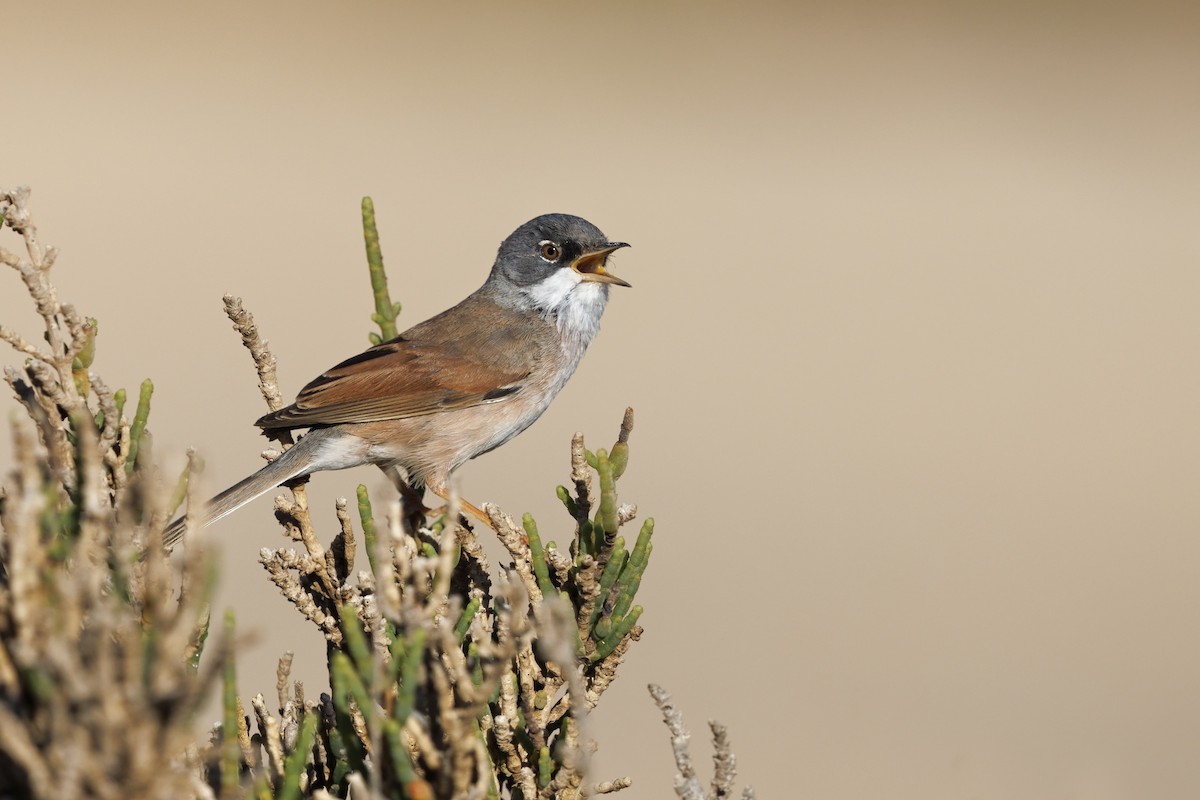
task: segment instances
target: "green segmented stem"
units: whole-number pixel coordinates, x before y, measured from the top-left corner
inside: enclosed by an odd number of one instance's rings
[[[405,643],[399,662],[398,691],[393,715],[397,722],[403,724],[411,714],[415,705],[415,697],[418,683],[419,671],[423,656],[427,632],[423,629],[417,629],[412,631]]]
[[[332,755],[331,759],[333,766],[332,783],[336,786],[345,786],[346,778],[351,771],[349,750],[343,735],[343,721],[341,715],[335,715],[335,726],[328,731],[329,744]]]
[[[335,711],[335,722],[339,735],[342,751],[339,755],[339,760],[347,764],[349,771],[362,771],[364,760],[364,748],[355,731],[351,718],[352,708],[349,700],[354,699],[366,721],[371,708],[365,688],[355,671],[350,658],[341,652],[334,652],[330,660],[330,670],[331,686]]]
[[[274,796],[272,792],[270,782],[268,776],[262,772],[254,782],[252,790],[255,800],[274,800]]]
[[[172,517],[185,500],[191,472],[192,463],[190,459],[185,465],[176,483],[176,485],[168,501],[167,507],[168,517]]]
[[[609,461],[612,466],[613,476],[614,480],[620,478],[628,465],[629,457],[629,446],[627,442],[618,441],[613,447],[609,455]]]
[[[614,624],[610,634],[597,643],[596,649],[590,658],[593,663],[607,657],[620,643],[635,625],[643,610],[640,605],[633,607],[625,618]]]
[[[594,629],[603,609],[603,605],[613,586],[621,575],[629,556],[624,547],[624,538],[618,536],[614,542],[614,546],[610,558],[600,576],[598,583],[598,591],[591,617],[588,626]]]
[[[366,485],[358,484],[356,491],[358,509],[364,535],[364,543],[372,573],[377,575],[376,560],[377,536],[375,522],[373,518],[373,511]]]
[[[628,578],[623,574],[617,597],[613,605],[612,616],[617,619],[623,618],[629,611],[632,605],[634,596],[640,587],[641,577],[641,571],[629,570]]]
[[[596,517],[595,526],[602,529],[605,534],[611,534],[616,532],[619,526],[617,520],[615,482],[613,468],[607,452],[602,448],[596,452],[597,468],[601,493],[599,510]],[[596,543],[598,549],[602,547],[603,543],[598,535]]]
[[[396,319],[401,311],[401,304],[392,301],[389,294],[372,199],[368,196],[362,199],[362,217],[365,246],[375,308],[370,318],[381,328],[379,333],[370,333],[369,338],[373,345],[395,338],[397,334]]]
[[[539,587],[544,597],[552,597],[558,593],[550,578],[544,549],[542,545],[535,521],[531,514],[525,513],[522,519],[523,525],[528,539],[533,570]]]
[[[640,570],[644,570],[648,563],[652,547],[651,539],[654,528],[654,518],[646,518],[641,528],[630,559]]]
[[[150,409],[150,402],[153,391],[153,383],[147,378],[141,384],[138,404],[130,430],[130,449],[125,464],[126,473],[131,475],[135,468]]]
[[[473,641],[467,645],[467,651],[466,651],[468,662],[471,666],[471,676],[473,684],[477,687],[483,686],[483,675],[482,662],[479,657],[479,652],[477,643]],[[493,699],[498,696],[498,685],[493,691]],[[486,705],[483,713],[487,713]]]
[[[365,721],[369,723],[372,717],[372,706],[371,697],[361,675],[356,669],[350,657],[340,652],[334,652],[332,660],[332,677],[337,682],[338,690],[343,705],[339,710],[344,711],[347,715],[350,711],[349,700],[353,699]]]
[[[643,525],[627,566],[622,572],[618,581],[618,594],[613,606],[612,613],[615,618],[620,619],[628,613],[635,595],[639,588],[643,573],[648,564],[653,545],[651,538],[653,530],[653,518],[648,518]]]
[[[480,597],[474,597],[468,603],[455,626],[455,634],[457,639],[460,644],[464,641],[469,631],[471,624],[479,610],[482,600]]]
[[[220,753],[220,778],[223,797],[235,797],[240,781],[241,751],[238,736],[238,713],[236,663],[231,649],[222,670],[223,678],[222,704],[223,708],[222,737]],[[233,641],[236,628],[233,610],[227,610],[224,619],[224,633],[228,641]]]
[[[368,677],[373,674],[373,667],[371,649],[354,607],[348,603],[340,607],[341,626],[347,650],[360,676]],[[365,682],[370,683],[369,679]]]
[[[539,788],[544,788],[549,785],[553,775],[553,763],[548,746],[544,746],[539,750],[538,769],[538,784]]]
[[[556,487],[556,495],[566,508],[572,518],[578,518],[578,507],[574,499],[570,495],[569,490],[564,486],[560,485]]]
[[[403,636],[398,635],[393,638],[389,648],[390,658],[390,673],[389,677],[392,682],[399,681],[401,672],[403,665],[408,643]]]

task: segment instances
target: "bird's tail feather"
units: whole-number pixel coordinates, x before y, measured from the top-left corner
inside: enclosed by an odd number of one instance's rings
[[[287,481],[305,474],[312,469],[311,451],[321,437],[310,435],[301,438],[297,444],[255,473],[235,484],[214,497],[207,503],[196,522],[202,527],[206,527]],[[182,538],[187,528],[187,517],[181,516],[169,525],[163,532],[163,546],[169,550]]]

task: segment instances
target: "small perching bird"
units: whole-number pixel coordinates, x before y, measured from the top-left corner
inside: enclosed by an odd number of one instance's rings
[[[504,240],[486,282],[461,303],[337,365],[304,386],[292,405],[264,416],[255,423],[267,433],[308,428],[295,445],[263,468],[211,499],[198,523],[209,525],[283,483],[317,472],[375,463],[391,475],[403,491],[417,497],[422,486],[447,500],[449,476],[466,462],[505,443],[537,421],[571,376],[598,330],[611,285],[631,285],[606,271],[608,256],[628,244],[609,241],[599,229],[581,217],[549,213],[525,223]],[[172,547],[185,533],[187,519],[180,517],[164,531],[164,546]],[[463,506],[487,521],[472,505]]]

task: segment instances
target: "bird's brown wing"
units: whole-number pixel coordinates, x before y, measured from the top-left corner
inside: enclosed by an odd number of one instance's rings
[[[463,303],[457,316],[440,315],[388,342],[382,343],[338,364],[305,386],[292,405],[262,417],[255,423],[266,431],[334,424],[394,420],[498,401],[519,391],[538,354],[528,346],[528,333],[519,326],[451,324],[470,316],[470,303]]]

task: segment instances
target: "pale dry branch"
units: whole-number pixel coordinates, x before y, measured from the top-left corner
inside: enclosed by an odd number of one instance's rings
[[[261,337],[252,314],[244,308],[241,298],[226,294],[223,299],[226,314],[241,337],[244,345],[250,352],[258,377],[259,389],[271,412],[283,407],[284,403],[277,382],[277,362],[269,347],[269,343]]]
[[[513,558],[513,567],[534,604],[541,603],[542,595],[528,557],[528,543],[523,532],[511,517],[498,507],[490,503],[484,503],[482,509],[488,516],[501,542]]]
[[[648,690],[662,713],[664,722],[670,731],[672,750],[677,770],[674,786],[677,795],[683,800],[705,800],[705,794],[692,764],[689,749],[690,734],[684,728],[682,716],[675,707],[669,695],[659,686],[651,684]]]
[[[577,497],[577,519],[581,521],[587,518],[592,504],[592,473],[588,466],[585,454],[584,437],[583,432],[576,432],[572,438],[570,454],[571,478],[575,486]]]
[[[733,796],[736,773],[736,759],[731,749],[726,727],[715,721],[709,723],[713,735],[714,755],[714,772],[708,793],[704,791],[692,763],[689,751],[690,735],[684,726],[682,716],[665,690],[658,685],[650,684],[648,689],[660,711],[671,735],[672,750],[677,769],[674,786],[677,796],[684,800],[720,800]],[[753,788],[748,786],[744,790],[742,796],[745,800],[752,800],[755,796]]]

